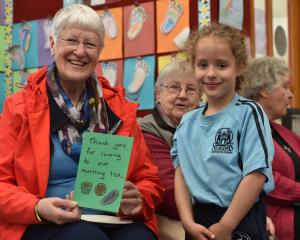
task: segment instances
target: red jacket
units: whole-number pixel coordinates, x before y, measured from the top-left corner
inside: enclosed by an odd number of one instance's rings
[[[48,98],[46,88],[46,67],[29,76],[27,88],[7,98],[3,110],[0,122],[0,240],[17,240],[21,238],[28,225],[38,223],[34,213],[34,206],[39,199],[45,196],[48,181],[50,165],[50,115]],[[103,91],[105,100],[114,113],[123,121],[122,126],[117,130],[117,135],[129,136],[133,136],[134,140],[128,172],[127,179],[133,182],[138,188],[142,195],[143,201],[143,218],[146,224],[157,234],[157,228],[155,214],[155,208],[162,202],[163,189],[159,180],[157,167],[152,163],[151,156],[145,143],[141,132],[136,122],[136,118],[137,104],[130,103],[124,99],[123,91],[110,88],[106,80],[102,78],[98,78],[103,87]]]
[[[294,210],[292,204],[295,202],[300,202],[300,183],[295,181],[295,170],[294,166],[293,161],[281,146],[277,142],[273,141],[274,143],[275,153],[272,165],[273,169],[273,173],[275,185],[275,190],[269,194],[266,198],[267,209],[267,213],[274,223],[277,237],[281,240],[289,240],[294,239]],[[271,122],[272,127],[286,142],[294,151],[298,155],[298,159],[300,159],[300,137],[294,133],[283,126],[275,123]]]
[[[175,201],[174,190],[174,184],[175,170],[173,166],[172,161],[170,154],[170,147],[160,138],[152,134],[147,132],[143,132],[143,135],[151,153],[155,164],[159,167],[159,175],[164,187],[165,191],[163,202],[158,207],[156,212],[163,215],[176,220],[180,220],[177,209]]]

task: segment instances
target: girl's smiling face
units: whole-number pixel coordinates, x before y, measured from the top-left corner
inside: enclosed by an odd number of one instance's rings
[[[230,103],[231,99],[235,94],[236,77],[241,75],[241,70],[238,66],[235,58],[229,44],[225,41],[217,37],[212,36],[208,36],[203,38],[198,41],[196,49],[195,68],[195,75],[196,81],[200,82],[207,97],[208,103],[213,105],[221,109]]]

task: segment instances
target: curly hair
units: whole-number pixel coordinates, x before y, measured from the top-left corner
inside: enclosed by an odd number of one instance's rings
[[[281,82],[281,77],[289,72],[287,63],[282,59],[274,57],[261,57],[259,58],[250,60],[249,65],[247,70],[244,74],[245,81],[242,87],[241,94],[247,98],[257,101],[260,97],[260,90],[265,89],[271,91],[277,84]]]
[[[193,32],[188,39],[185,44],[185,49],[187,53],[188,57],[188,61],[192,64],[193,68],[195,66],[196,56],[196,50],[198,42],[202,39],[210,36],[218,38],[226,41],[229,45],[235,58],[236,63],[239,68],[245,68],[247,65],[248,56],[244,34],[240,31],[229,26],[221,24],[216,23],[212,23],[209,25],[204,27],[199,31]],[[238,76],[236,80],[236,84],[235,89],[238,90],[240,89],[243,81],[243,76]]]

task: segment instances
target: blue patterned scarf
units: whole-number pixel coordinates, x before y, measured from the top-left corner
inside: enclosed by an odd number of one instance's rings
[[[47,84],[52,95],[59,108],[62,110],[69,120],[62,125],[58,130],[58,134],[61,145],[65,153],[69,155],[73,159],[78,162],[79,160],[82,143],[82,134],[84,131],[99,132],[106,132],[108,128],[108,120],[103,95],[102,88],[99,83],[97,77],[93,74],[86,82],[86,87],[81,97],[81,99],[77,107],[74,106],[69,98],[65,93],[63,89],[56,69],[56,65],[54,64],[49,67],[47,73]]]

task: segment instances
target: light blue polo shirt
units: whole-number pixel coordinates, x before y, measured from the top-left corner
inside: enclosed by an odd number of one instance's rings
[[[222,207],[228,207],[240,182],[244,176],[254,171],[258,171],[265,175],[267,179],[263,189],[265,193],[272,191],[274,187],[272,172],[272,161],[274,154],[274,150],[269,122],[261,107],[256,103],[237,95],[235,95],[230,104],[222,111],[210,116],[203,116],[203,110],[207,107],[206,105],[184,115],[180,124],[178,127],[174,136],[174,144],[171,150],[171,154],[173,161],[175,167],[181,167],[184,177],[186,183],[194,200],[201,203],[212,203]]]

